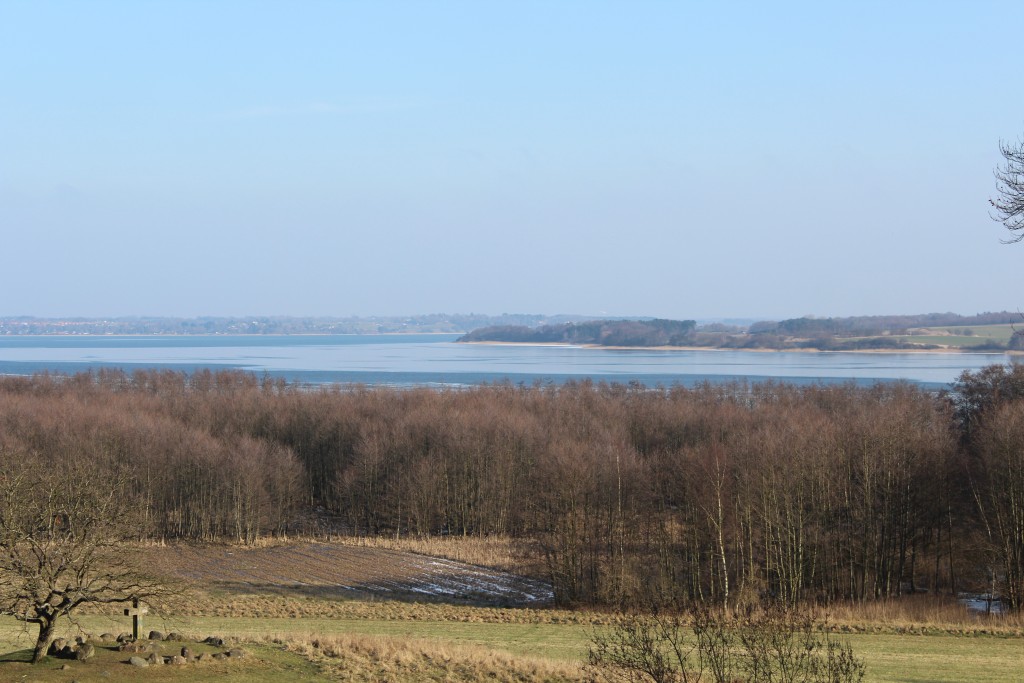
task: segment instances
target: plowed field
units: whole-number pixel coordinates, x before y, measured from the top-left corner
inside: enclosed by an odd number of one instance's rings
[[[259,593],[299,594],[324,598],[387,599],[448,602],[463,604],[514,606],[536,606],[552,599],[551,587],[543,582],[488,568],[402,551],[326,543],[301,543],[252,549],[219,545],[175,545],[147,550],[147,562],[152,569],[209,590],[246,594]]]

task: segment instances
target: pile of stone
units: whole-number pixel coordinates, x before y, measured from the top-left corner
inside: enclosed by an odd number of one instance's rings
[[[72,641],[62,638],[57,638],[52,641],[47,652],[48,655],[63,659],[72,659],[80,661],[85,661],[92,658],[95,654],[95,646],[80,635]]]
[[[134,640],[130,634],[125,633],[115,636],[110,633],[101,634],[98,640],[103,644],[112,645],[116,644],[119,652],[131,654],[129,661],[131,665],[143,667],[158,665],[180,665],[211,660],[239,659],[246,656],[246,652],[240,648],[228,648],[221,651],[196,654],[185,644],[176,654],[163,654],[164,642],[182,642],[187,639],[180,634],[172,632],[166,635],[158,631],[151,631],[147,639]],[[58,658],[82,661],[87,661],[95,656],[96,649],[94,643],[87,638],[79,636],[72,640],[61,638],[54,639],[48,648],[48,655]],[[219,648],[225,648],[224,638],[211,636],[200,641],[204,644]]]
[[[130,639],[123,642],[119,648],[121,652],[137,653],[129,658],[129,664],[140,667],[167,665],[182,665],[210,660],[238,659],[246,656],[246,652],[239,648],[232,648],[219,652],[194,654],[188,646],[182,646],[177,654],[163,654],[161,643],[186,640],[179,634],[171,633],[165,637],[161,632],[151,631],[147,640],[131,641]],[[224,647],[224,639],[217,637],[211,636],[201,641],[205,644],[220,647]]]

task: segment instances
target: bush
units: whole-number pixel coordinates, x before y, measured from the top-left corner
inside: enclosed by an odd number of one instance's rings
[[[589,661],[595,680],[664,683],[694,683],[705,680],[721,683],[740,681],[751,683],[859,683],[866,672],[863,662],[855,656],[850,645],[833,637],[825,623],[818,621],[807,611],[771,604],[738,616],[702,605],[692,605],[684,611],[666,611],[656,608],[643,612],[622,613],[616,616],[610,629],[594,633],[589,653]]]

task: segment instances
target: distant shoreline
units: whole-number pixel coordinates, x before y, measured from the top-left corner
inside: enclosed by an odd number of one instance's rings
[[[731,351],[761,353],[781,353],[785,352],[804,353],[846,353],[869,354],[904,353],[939,353],[958,354],[967,353],[997,355],[1024,355],[1022,351],[1011,350],[997,351],[974,351],[963,348],[905,349],[862,349],[840,350],[809,348],[778,349],[770,348],[739,348],[680,346],[607,346],[596,344],[575,344],[559,342],[515,342],[493,341],[468,341],[459,343],[475,345],[558,347],[617,350],[689,351],[709,351],[726,352]]]
[[[843,349],[823,349],[810,347],[792,348],[740,348],[697,346],[635,346],[605,345],[589,343],[545,342],[481,341],[455,341],[460,344],[523,347],[556,347],[634,351],[644,350],[669,352],[678,351],[696,351],[768,353],[814,353],[894,354],[899,353],[922,354],[928,353],[947,354],[964,354],[1024,356],[1024,350],[974,350],[968,347],[955,348],[945,347],[927,349],[907,348]],[[314,332],[292,333],[250,333],[242,332],[220,333],[69,333],[0,334],[0,339],[58,338],[63,339],[75,338],[98,339],[123,337],[140,338],[219,338],[240,337],[247,338],[270,337],[311,337],[446,336],[465,335],[467,332]]]
[[[186,338],[197,337],[201,338],[212,337],[315,337],[338,336],[373,336],[400,335],[417,336],[440,335],[466,335],[465,331],[443,332],[308,332],[298,333],[276,332],[265,333],[261,332],[199,333],[48,333],[20,334],[0,333],[0,339],[7,338],[31,338],[35,337],[56,338],[100,338],[123,337],[167,337]]]

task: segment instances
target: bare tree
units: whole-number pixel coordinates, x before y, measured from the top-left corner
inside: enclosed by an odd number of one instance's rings
[[[1003,223],[1008,230],[1015,233],[1011,238],[1005,241],[1009,243],[1020,242],[1024,237],[1024,138],[1015,143],[1000,141],[1000,152],[1004,158],[1005,164],[994,169],[998,197],[989,200],[994,208],[993,219]]]
[[[0,613],[39,627],[32,660],[35,664],[43,659],[61,617],[71,617],[77,608],[86,603],[115,603],[157,595],[160,584],[148,578],[135,565],[125,544],[140,538],[139,515],[130,491],[131,478],[126,468],[112,469],[85,458],[70,458],[58,463],[19,449],[0,448]]]
[[[976,434],[976,457],[972,465],[971,484],[987,537],[993,563],[1002,568],[1003,597],[1011,610],[1018,611],[1024,608],[1024,454],[1020,445],[1024,436],[1024,401],[1017,400],[1003,405],[987,414]]]
[[[709,620],[688,622],[686,612],[661,609],[655,605],[648,611],[625,612],[612,616],[611,627],[594,632],[587,660],[596,680],[619,681],[624,680],[630,683],[699,683],[706,668],[706,634],[702,628]],[[708,608],[698,608],[694,614],[710,615]],[[728,638],[729,632],[720,628],[715,632]],[[724,651],[728,648],[717,648],[715,652]]]

